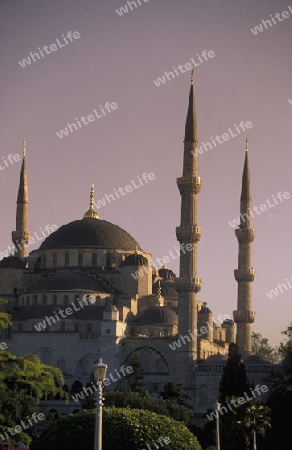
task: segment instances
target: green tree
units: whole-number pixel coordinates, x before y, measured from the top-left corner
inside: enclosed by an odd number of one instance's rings
[[[56,387],[56,381],[63,384],[63,377],[60,370],[41,363],[40,359],[36,355],[18,356],[12,354],[6,350],[0,350],[0,411],[6,411],[0,415],[0,433],[9,427],[13,427],[19,424],[21,420],[25,421],[28,415],[38,411],[37,405],[45,392],[55,394],[62,391]],[[13,441],[29,443],[31,440],[29,434],[23,431],[14,436]],[[5,326],[10,325],[10,316],[1,310],[0,315],[0,323]]]
[[[173,382],[169,382],[164,386],[164,390],[161,395],[163,399],[174,400],[179,404],[188,407],[190,406],[184,401],[190,397],[185,393],[184,388],[184,384],[177,384]]]
[[[270,417],[271,410],[266,406],[260,405],[256,403],[251,404],[247,404],[240,412],[243,417],[242,417],[241,421],[238,421],[239,424],[245,439],[246,449],[249,450],[251,444],[257,435],[265,436],[267,431],[271,426],[271,415]]]
[[[227,360],[222,376],[219,387],[220,395],[219,399],[220,403],[224,403],[227,398],[235,396],[236,397],[242,396],[246,392],[248,392],[249,386],[244,365],[240,355],[238,351],[238,345],[231,343],[229,346],[228,360]]]
[[[167,450],[202,450],[196,438],[183,424],[165,416],[156,414],[152,412],[136,409],[126,409],[104,408],[103,413],[103,450],[117,450],[124,449],[129,450],[146,449],[148,444],[151,448],[155,448],[153,444],[157,443],[159,438],[168,438],[169,440],[166,446]],[[94,438],[94,432],[95,410],[87,410],[50,423],[40,436],[33,444],[32,450],[76,450],[93,448]]]
[[[190,417],[189,409],[179,404],[174,400],[165,400],[162,398],[155,398],[151,397],[148,391],[139,392],[121,391],[105,391],[104,394],[105,401],[104,402],[105,406],[111,406],[117,408],[121,408],[142,409],[165,415],[187,424],[189,423]],[[91,395],[82,402],[82,409],[94,409],[95,399],[94,395]]]
[[[260,333],[258,333],[252,332],[252,353],[258,355],[264,359],[270,361],[274,363],[278,363],[281,358],[281,356],[280,352],[278,348],[273,348],[269,343],[268,339],[263,337]]]

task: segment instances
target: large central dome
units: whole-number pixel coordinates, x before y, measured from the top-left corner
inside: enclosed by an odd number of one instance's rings
[[[122,228],[107,221],[94,218],[83,218],[85,219],[73,221],[62,226],[57,230],[47,237],[40,247],[41,250],[51,249],[72,248],[79,247],[84,248],[93,247],[101,249],[108,249],[113,250],[118,249],[128,251],[142,250],[136,240]]]

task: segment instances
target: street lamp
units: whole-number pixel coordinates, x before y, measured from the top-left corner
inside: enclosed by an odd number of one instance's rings
[[[219,423],[219,411],[221,406],[219,402],[217,400],[213,406],[213,408],[216,414],[216,449],[219,450],[220,450],[220,440]]]
[[[98,382],[97,402],[96,407],[95,433],[94,436],[94,450],[102,450],[102,408],[103,404],[102,389],[102,383],[106,376],[106,373],[108,366],[102,362],[102,359],[99,359],[98,362],[93,364],[94,379]]]

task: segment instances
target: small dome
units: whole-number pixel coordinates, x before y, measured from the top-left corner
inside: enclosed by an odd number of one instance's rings
[[[204,308],[203,306],[199,312],[199,314],[211,314],[212,312],[208,307],[204,306]]]
[[[177,277],[176,276],[172,270],[168,269],[164,266],[158,270],[158,273],[160,277],[164,280],[168,281],[169,280],[173,280]]]
[[[174,283],[170,281],[158,280],[152,286],[152,293],[157,296],[159,285],[160,285],[161,296],[163,297],[175,299],[177,300],[179,296],[179,295],[175,288],[174,287]]]
[[[255,365],[272,364],[270,361],[266,360],[262,357],[259,355],[249,355],[251,356],[247,356],[244,360],[244,364]]]
[[[13,256],[3,258],[0,262],[0,268],[8,268],[25,269],[27,263],[25,262],[27,261],[22,261],[19,257]]]
[[[54,275],[38,280],[31,290],[31,292],[37,292],[60,291],[85,291],[104,292],[108,293],[111,292],[110,286],[105,283],[98,280],[98,281],[86,275],[80,273],[68,272],[61,272]]]
[[[104,312],[110,312],[110,313],[118,311],[117,307],[109,303],[106,303],[106,304],[104,308]]]
[[[143,265],[148,266],[148,261],[146,257],[145,257],[141,254],[136,252],[136,253],[131,254],[126,257],[123,263],[123,266],[138,266]]]
[[[223,327],[226,326],[231,326],[235,325],[235,324],[234,320],[230,319],[225,319],[222,324],[221,326]]]
[[[227,356],[226,355],[222,355],[218,353],[216,355],[212,355],[207,358],[204,362],[208,364],[222,364],[226,363],[227,360]]]
[[[149,308],[145,310],[134,319],[133,324],[154,325],[178,325],[178,317],[176,313],[168,308],[164,307],[155,306]]]

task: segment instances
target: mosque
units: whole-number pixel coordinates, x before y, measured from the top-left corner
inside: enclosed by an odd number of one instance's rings
[[[89,209],[79,218],[53,231],[41,244],[39,248],[27,254],[27,246],[31,236],[28,230],[28,181],[24,151],[17,199],[16,230],[11,233],[16,253],[0,260],[0,296],[7,299],[12,317],[12,327],[0,334],[11,352],[20,355],[33,353],[39,356],[43,362],[61,369],[65,380],[64,390],[69,393],[69,401],[51,397],[42,401],[41,408],[63,414],[82,409],[71,397],[88,385],[92,371],[92,365],[99,357],[109,365],[108,372],[115,374],[123,367],[134,367],[132,374],[110,384],[107,389],[130,389],[136,378],[156,396],[168,381],[184,383],[191,398],[194,417],[201,418],[217,399],[219,383],[226,360],[229,343],[236,342],[244,359],[249,380],[256,385],[274,366],[251,352],[251,326],[256,316],[252,308],[252,283],[256,274],[252,264],[252,245],[255,235],[250,216],[251,203],[250,176],[247,143],[245,154],[240,202],[241,221],[236,231],[239,248],[238,267],[234,272],[238,287],[236,309],[233,313],[233,319],[227,318],[220,323],[215,323],[211,308],[197,298],[203,283],[197,273],[197,252],[202,230],[198,224],[197,203],[202,183],[198,170],[198,139],[193,80],[192,75],[185,128],[182,176],[176,180],[181,197],[181,218],[176,233],[180,248],[180,266],[178,276],[164,266],[158,269],[153,265],[151,254],[142,249],[136,239],[119,226],[99,218],[94,208],[94,188],[91,188]]]

